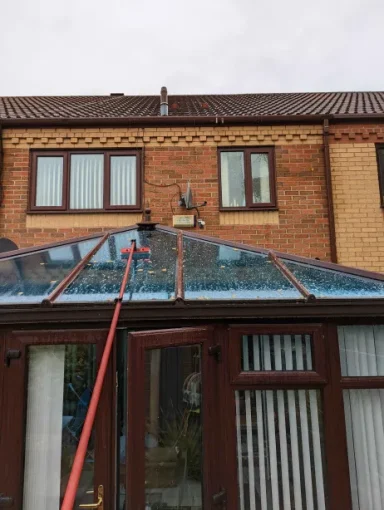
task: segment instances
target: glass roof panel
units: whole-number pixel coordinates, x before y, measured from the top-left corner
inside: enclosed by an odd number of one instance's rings
[[[313,266],[308,264],[295,262],[284,259],[284,263],[295,276],[306,288],[309,292],[314,294],[318,299],[325,298],[384,298],[384,282],[382,281],[353,275],[340,271]]]
[[[158,231],[143,231],[131,230],[110,236],[100,249],[66,290],[58,297],[57,302],[99,302],[112,301],[118,296],[126,265],[128,256],[121,253],[122,249],[130,247],[133,239],[135,240],[137,249],[146,248],[150,251],[134,256],[124,297],[124,301],[169,300],[175,298],[176,243],[177,235]]]
[[[7,259],[0,260],[0,303],[13,303],[17,304],[34,303],[39,303],[50,294],[88,252],[99,242],[100,238],[96,238],[88,240],[82,241],[34,252],[27,254],[18,255]]]
[[[279,299],[303,299],[303,297],[295,287],[283,276],[266,255],[239,249],[206,241],[189,238],[184,235],[184,273],[185,299],[196,300],[225,300],[252,299],[256,300]]]

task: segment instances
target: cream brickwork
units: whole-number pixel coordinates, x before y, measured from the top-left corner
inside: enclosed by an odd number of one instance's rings
[[[219,217],[220,225],[266,225],[270,224],[277,225],[279,224],[279,215],[278,211],[230,211],[226,212],[221,212]]]
[[[380,197],[378,181],[378,171],[375,146],[373,143],[344,143],[340,144],[331,144],[330,148],[336,231],[338,262],[344,264],[381,272],[384,271],[384,220],[383,211],[380,206]]]
[[[79,214],[35,214],[26,216],[26,228],[46,228],[50,229],[59,228],[102,228],[106,227],[115,228],[133,225],[142,219],[142,214],[132,213],[104,213],[92,214],[83,213]]]
[[[246,145],[250,146],[261,145],[276,145],[315,144],[322,143],[322,128],[318,126],[297,125],[299,126],[241,126],[194,127],[130,128],[101,128],[67,129],[61,128],[39,129],[3,129],[3,140],[4,148],[41,149],[100,148],[128,148],[148,146],[153,147],[161,147],[182,145],[190,147]]]

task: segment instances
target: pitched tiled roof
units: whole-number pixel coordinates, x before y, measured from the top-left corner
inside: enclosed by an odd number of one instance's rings
[[[384,115],[384,92],[332,92],[327,93],[280,93],[258,94],[216,95],[170,95],[168,99],[169,103],[169,117],[188,117],[283,116],[324,115],[334,116],[353,115],[363,116],[368,115]],[[0,97],[0,120],[77,119],[122,119],[132,117],[156,117],[160,115],[160,96],[115,96],[68,96]]]

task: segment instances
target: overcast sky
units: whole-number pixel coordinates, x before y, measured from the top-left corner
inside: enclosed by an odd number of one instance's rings
[[[352,90],[384,90],[384,0],[90,0],[0,0],[0,95],[60,95],[125,93],[130,94],[158,94],[161,86],[166,85],[170,94]]]

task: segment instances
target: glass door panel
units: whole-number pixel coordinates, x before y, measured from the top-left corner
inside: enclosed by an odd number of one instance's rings
[[[12,356],[4,370],[3,404],[2,411],[7,418],[2,420],[2,437],[0,443],[0,491],[12,499],[13,507],[24,510],[59,510],[67,484],[91,397],[99,362],[104,347],[107,331],[81,331],[37,332],[15,332],[6,337],[5,350]],[[74,508],[97,501],[96,492],[99,485],[104,485],[104,505],[112,498],[111,469],[112,465],[111,424],[113,394],[111,364],[106,376],[92,433],[88,446],[75,502]],[[5,481],[5,490],[1,485],[2,477]]]
[[[221,487],[216,448],[219,444],[220,424],[214,421],[219,419],[218,379],[222,365],[210,352],[213,340],[212,330],[208,328],[184,328],[186,329],[133,333],[128,336],[128,388],[127,499],[125,510],[207,510],[213,508],[212,503],[213,494],[219,492]]]
[[[92,344],[73,345],[45,345],[29,346],[28,352],[27,414],[26,421],[24,479],[23,510],[48,509],[59,508],[65,491],[88,408],[96,375],[96,346]],[[93,503],[95,453],[94,430],[88,446],[75,504]]]
[[[146,425],[144,445],[145,461],[145,500],[147,508],[166,508],[170,510],[184,508],[202,509],[202,488],[203,484],[202,461],[203,450],[202,445],[202,410],[201,351],[200,344],[191,346],[169,347],[159,349],[145,350],[145,405]]]

